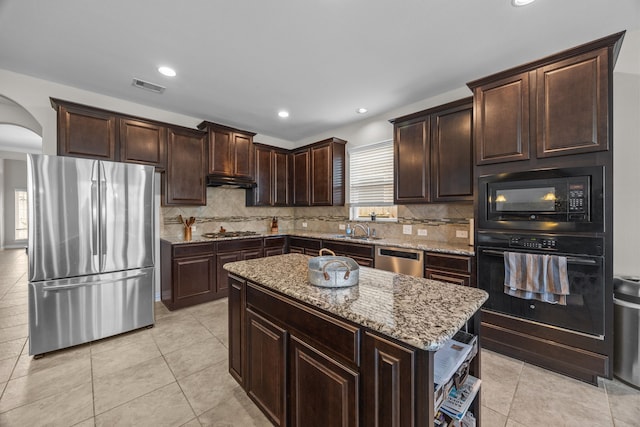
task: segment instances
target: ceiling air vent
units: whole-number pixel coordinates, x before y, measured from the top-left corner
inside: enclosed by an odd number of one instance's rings
[[[166,88],[162,86],[135,78],[133,80],[133,86],[147,90],[157,93],[162,93],[164,92]]]

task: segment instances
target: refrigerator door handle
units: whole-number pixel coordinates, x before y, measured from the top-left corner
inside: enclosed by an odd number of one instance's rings
[[[101,285],[113,283],[120,282],[137,278],[146,276],[148,273],[140,273],[134,275],[107,280],[87,282],[72,284],[59,285],[49,286],[44,287],[43,290],[44,292],[65,290],[83,287],[88,286]]]
[[[99,181],[98,172],[96,168],[98,162],[94,162],[92,169],[91,178],[91,227],[92,233],[91,237],[92,245],[92,255],[96,256],[100,254],[98,254],[98,231],[99,223],[98,214],[99,200],[98,191]]]
[[[107,230],[107,210],[106,206],[107,200],[106,194],[107,190],[106,172],[103,163],[100,162],[100,223],[100,272],[104,271],[107,253],[107,240],[106,236]]]

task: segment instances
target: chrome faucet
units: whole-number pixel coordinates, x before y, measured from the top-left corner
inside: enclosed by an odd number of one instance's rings
[[[366,234],[366,236],[364,237],[369,238],[370,236],[370,229],[368,225],[358,224],[356,224],[353,228],[353,236],[355,239],[356,235],[356,230],[357,228],[361,228]]]

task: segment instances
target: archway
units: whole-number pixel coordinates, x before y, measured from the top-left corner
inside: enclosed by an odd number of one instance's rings
[[[23,107],[7,97],[0,95],[0,248],[26,247],[27,243],[27,203],[26,199],[27,181],[26,153],[42,153],[42,127],[34,117]]]

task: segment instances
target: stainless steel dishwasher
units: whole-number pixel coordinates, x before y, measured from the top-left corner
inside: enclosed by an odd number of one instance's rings
[[[405,274],[418,277],[424,277],[424,252],[419,250],[394,247],[376,246],[375,257],[375,268],[393,272]]]

